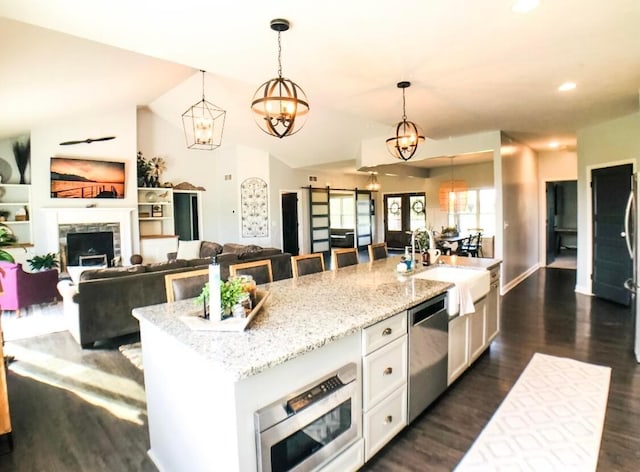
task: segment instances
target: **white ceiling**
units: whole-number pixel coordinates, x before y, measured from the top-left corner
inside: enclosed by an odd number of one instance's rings
[[[207,99],[228,110],[223,142],[247,140],[272,152],[294,167],[348,162],[358,157],[361,139],[387,135],[402,115],[402,94],[395,83],[409,79],[413,85],[406,91],[407,117],[421,126],[425,135],[433,139],[499,129],[537,149],[544,149],[552,138],[572,148],[577,129],[637,111],[640,82],[639,0],[542,0],[540,7],[526,15],[511,12],[512,0],[430,0],[322,1],[280,0],[254,2],[207,0],[156,1],[36,0],[0,0],[0,137],[26,130],[53,117],[130,104],[147,105],[178,125],[181,112],[200,98],[200,69],[207,70]],[[294,136],[279,140],[260,133],[249,114],[249,102],[258,85],[277,74],[277,35],[268,27],[272,18],[287,18],[293,27],[282,35],[283,75],[296,81],[305,90],[311,105],[311,115],[304,129]],[[568,79],[577,83],[576,91],[558,93],[557,87]]]

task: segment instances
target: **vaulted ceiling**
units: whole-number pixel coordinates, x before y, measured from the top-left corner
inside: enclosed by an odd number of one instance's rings
[[[640,85],[640,3],[636,0],[584,0],[542,1],[538,8],[526,14],[512,12],[513,0],[449,1],[402,0],[309,2],[294,0],[263,2],[237,2],[190,0],[153,2],[77,0],[0,0],[0,136],[8,136],[61,116],[126,105],[148,106],[179,126],[180,114],[201,96],[200,69],[207,70],[207,99],[228,110],[223,143],[248,142],[281,156],[292,166],[309,166],[356,159],[362,139],[390,135],[392,126],[402,117],[402,95],[395,83],[407,79],[413,84],[406,92],[407,117],[421,126],[425,136],[437,139],[490,130],[501,130],[535,148],[543,150],[551,139],[570,147],[575,145],[575,132],[583,127],[637,111]],[[277,35],[268,26],[273,18],[287,18],[292,29],[282,34],[283,74],[304,88],[312,108],[306,127],[296,135],[279,140],[260,132],[253,122],[248,105],[257,86],[277,74]],[[575,91],[560,93],[557,87],[568,80],[577,83]]]

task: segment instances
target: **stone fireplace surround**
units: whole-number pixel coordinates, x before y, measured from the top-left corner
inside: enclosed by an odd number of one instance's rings
[[[114,235],[114,257],[120,256],[123,265],[128,265],[133,251],[132,215],[134,208],[47,208],[43,210],[47,219],[47,248],[57,248],[61,255],[60,259],[64,264],[66,244],[66,234],[70,232],[112,231]]]

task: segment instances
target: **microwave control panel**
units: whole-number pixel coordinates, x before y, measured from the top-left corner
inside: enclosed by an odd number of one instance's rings
[[[287,408],[290,413],[295,413],[309,405],[328,395],[334,391],[340,389],[344,384],[336,375],[311,388],[287,401]]]

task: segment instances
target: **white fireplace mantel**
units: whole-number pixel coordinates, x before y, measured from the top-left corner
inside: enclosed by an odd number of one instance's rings
[[[52,249],[59,247],[59,225],[71,224],[94,223],[118,223],[120,227],[120,249],[122,261],[129,261],[133,251],[132,213],[136,210],[133,208],[125,207],[103,208],[70,208],[42,208],[46,218],[47,238],[47,247]]]

